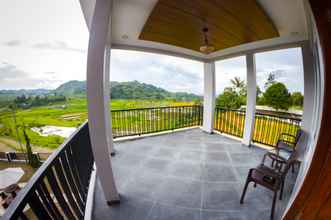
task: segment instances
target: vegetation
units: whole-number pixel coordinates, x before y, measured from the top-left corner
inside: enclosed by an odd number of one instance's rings
[[[111,87],[110,90],[110,94],[112,99],[129,99],[158,100],[167,99],[179,101],[186,101],[199,100],[203,97],[193,94],[184,92],[170,92],[164,89],[155,86],[150,84],[143,83],[137,82],[139,81],[119,82],[114,81],[110,83]],[[63,84],[53,91],[53,92],[57,94],[61,94],[70,97],[75,97],[79,96],[80,97],[85,96],[86,90],[86,81],[70,81]]]
[[[278,82],[269,86],[263,95],[265,103],[269,106],[277,110],[281,109],[286,110],[288,110],[291,105],[291,95],[286,87],[283,83]]]
[[[246,104],[246,99],[247,91],[245,81],[240,79],[239,77],[235,77],[235,78],[231,80],[232,87],[226,87],[223,92],[218,96],[216,100],[216,104],[220,107],[230,109],[237,109],[241,106]]]
[[[27,128],[26,132],[31,141],[31,146],[37,146],[46,147],[50,149],[54,149],[60,145],[64,140],[62,137],[54,135],[42,136],[31,130],[31,128],[49,125],[65,127],[77,127],[83,123],[87,118],[87,103],[85,98],[68,98],[66,102],[43,106],[35,107],[28,109],[18,109],[15,114],[17,119],[18,134],[23,144],[26,144],[23,135],[22,127],[24,123]],[[165,106],[176,106],[191,105],[195,103],[186,101],[181,102],[170,100],[121,100],[112,100],[109,107],[113,110],[150,107]],[[14,121],[14,113],[13,109],[8,108],[0,114],[0,136],[9,137],[13,139],[17,139],[16,128]]]
[[[31,128],[41,128],[47,125],[66,127],[77,127],[83,123],[87,118],[87,106],[85,94],[85,82],[75,81],[70,81],[47,93],[43,90],[39,90],[35,93],[28,91],[24,93],[16,91],[0,91],[0,102],[5,99],[4,103],[0,108],[0,143],[2,137],[11,138],[15,140],[20,139],[22,144],[31,146],[33,148],[36,146],[51,149],[55,149],[64,141],[63,137],[54,135],[42,136]],[[185,93],[173,93],[157,87],[135,81],[122,83],[113,82],[111,90],[112,101],[109,107],[114,110],[166,106],[177,106],[201,104],[201,97],[193,94]],[[224,92],[217,97],[217,104],[223,108],[232,109],[237,109],[246,104],[246,85],[244,81],[239,78],[234,78],[230,87],[225,88]],[[258,88],[258,102],[268,103],[268,105],[274,105],[270,100],[274,99],[275,95],[267,95],[270,91],[274,92],[274,87],[282,87],[287,98],[289,95],[285,86],[275,82],[270,76],[270,81],[267,89],[264,94]],[[299,93],[293,93],[290,97],[289,105],[295,105],[302,106],[303,96]],[[140,120],[146,116],[144,113],[137,118],[125,118],[125,122],[133,126],[139,126]],[[149,120],[169,121],[168,117],[169,113],[164,111],[165,118],[155,113]],[[181,120],[189,121],[189,115],[182,115]],[[114,128],[121,131],[121,122],[118,122]],[[274,108],[283,109],[287,107],[282,105]],[[239,127],[237,125],[226,122],[233,127]],[[12,94],[20,94],[15,97]],[[282,93],[278,91],[277,95]],[[26,126],[25,130],[21,129]]]
[[[66,97],[63,95],[48,95],[38,96],[40,95],[32,96],[28,96],[28,97],[23,94],[24,95],[18,96],[16,97],[14,101],[15,105],[21,108],[29,108],[38,106],[42,106],[66,101]]]
[[[276,110],[287,110],[291,107],[293,107],[301,109],[303,105],[303,101],[304,97],[300,92],[294,92],[290,94],[285,84],[276,81],[274,73],[270,73],[264,86],[266,90],[264,94],[258,86],[257,89],[257,105],[265,105],[273,108]],[[239,77],[235,77],[235,78],[231,80],[231,86],[225,88],[223,92],[216,98],[216,103],[219,107],[229,109],[239,109],[241,106],[246,105],[246,99],[247,93],[245,81],[240,79]]]
[[[24,126],[23,129],[23,134],[26,145],[26,150],[28,162],[31,166],[31,167],[36,168],[38,168],[40,165],[40,163],[37,157],[33,154],[32,149],[30,142],[30,140],[26,132],[26,130]]]
[[[304,97],[303,96],[300,92],[293,92],[291,95],[292,106],[303,106]]]

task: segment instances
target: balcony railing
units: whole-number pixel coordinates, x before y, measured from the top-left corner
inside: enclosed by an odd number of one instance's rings
[[[253,136],[253,142],[262,144],[270,146],[275,146],[279,137],[283,133],[291,134],[295,136],[301,124],[301,120],[299,117],[287,116],[279,116],[274,114],[268,113],[263,113],[257,112],[255,115],[255,120]],[[240,110],[224,109],[225,108],[216,107],[215,112],[215,120],[214,129],[222,133],[228,134],[242,138],[243,137],[245,120],[245,111]]]
[[[94,160],[90,142],[88,126],[87,121],[51,155],[42,165],[33,176],[27,184],[17,195],[4,214],[3,219],[35,219],[36,216],[39,219],[82,219],[84,215],[88,189],[91,174],[93,167]]]
[[[146,108],[135,109],[121,110],[114,110],[111,112],[112,120],[112,125],[113,137],[120,137],[153,133],[182,128],[196,126],[202,126],[203,107],[199,105],[193,105],[191,106],[180,106],[168,107]]]
[[[279,137],[282,133],[286,133],[295,136],[301,124],[301,118],[296,118],[289,116],[279,116],[271,114],[259,113],[257,112],[255,115],[255,120],[253,138],[254,142],[262,144],[271,146],[275,146],[277,142]]]
[[[154,108],[147,108],[120,110],[115,110],[111,112],[112,120],[113,137],[121,137],[146,134],[178,129],[182,128],[202,125],[203,107],[199,105],[195,105],[191,106],[160,107]],[[269,113],[265,113],[257,112],[255,115],[255,123],[253,135],[253,142],[271,146],[275,146],[278,138],[281,133],[286,133],[295,135],[301,124],[301,119],[290,116],[281,116]],[[245,122],[245,111],[241,110],[225,109],[226,108],[216,107],[215,110],[214,129],[222,133],[232,135],[241,138],[243,137]]]
[[[216,106],[215,111],[214,129],[222,133],[223,133],[235,136],[242,138],[243,137],[245,122],[245,111],[239,110],[226,109],[218,107],[217,108]]]

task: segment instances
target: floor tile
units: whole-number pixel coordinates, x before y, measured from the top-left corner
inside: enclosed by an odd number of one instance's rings
[[[166,206],[158,204],[153,207],[153,208],[149,216],[148,220],[200,220],[200,210],[196,209],[192,209],[182,208],[174,206]]]

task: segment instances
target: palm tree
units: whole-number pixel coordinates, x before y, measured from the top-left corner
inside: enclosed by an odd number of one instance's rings
[[[246,96],[246,84],[244,80],[243,80],[239,77],[234,77],[234,78],[230,80],[234,90],[237,93],[241,96]]]
[[[241,89],[245,87],[245,83],[244,80],[241,80],[240,77],[235,77],[229,81],[231,81],[231,82],[234,87],[234,88],[239,89]]]

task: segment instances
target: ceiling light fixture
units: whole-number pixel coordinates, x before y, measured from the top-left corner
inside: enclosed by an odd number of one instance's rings
[[[207,34],[208,34],[209,29],[206,27],[205,26],[202,30],[204,35],[204,46],[203,44],[200,48],[200,51],[205,54],[209,54],[213,52],[214,50],[215,52],[215,47],[210,44],[209,43]]]

